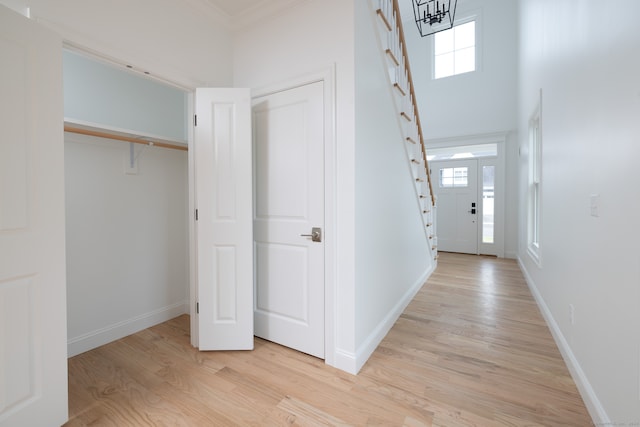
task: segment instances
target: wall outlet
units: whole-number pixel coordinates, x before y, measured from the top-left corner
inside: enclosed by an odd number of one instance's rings
[[[573,304],[569,304],[570,314],[570,321],[571,325],[575,325],[575,308]]]

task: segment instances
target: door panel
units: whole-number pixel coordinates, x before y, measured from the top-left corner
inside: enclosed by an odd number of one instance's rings
[[[0,5],[0,99],[0,246],[0,426],[41,426],[60,425],[67,421],[67,377],[65,251],[63,111],[62,78],[62,41],[58,36]]]
[[[198,121],[195,132],[195,171],[196,203],[198,215],[196,226],[198,261],[197,272],[198,312],[198,343],[200,350],[253,350],[253,250],[251,138],[251,104],[249,89],[196,89],[196,110]]]
[[[437,196],[438,216],[438,251],[478,254],[478,224],[480,209],[477,198],[477,160],[453,160],[432,162],[432,176]]]
[[[324,244],[302,235],[311,234],[313,227],[324,227],[324,125],[323,82],[318,82],[254,99],[253,105],[255,184],[255,241],[256,273],[255,296],[255,335],[319,357],[324,358]]]

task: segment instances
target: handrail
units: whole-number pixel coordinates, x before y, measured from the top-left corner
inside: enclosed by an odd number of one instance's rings
[[[392,0],[393,9],[399,34],[399,39],[398,41],[401,46],[404,59],[404,64],[407,77],[410,95],[413,106],[414,113],[424,165],[429,187],[432,205],[435,206],[436,202],[427,158],[425,141],[422,129],[420,117],[417,104],[417,99],[411,72],[406,44],[398,0]],[[384,17],[384,13],[380,14]],[[388,23],[385,24],[390,27]]]

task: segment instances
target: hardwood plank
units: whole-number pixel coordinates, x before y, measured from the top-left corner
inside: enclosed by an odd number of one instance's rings
[[[190,346],[189,316],[182,316],[69,360],[70,426],[105,425],[187,425],[191,426],[228,425],[319,425],[454,426],[590,426],[592,422],[555,344],[516,263],[511,260],[441,253],[438,268],[410,304],[358,375],[353,376],[325,365],[322,360],[255,338],[255,350],[250,352],[200,352]]]

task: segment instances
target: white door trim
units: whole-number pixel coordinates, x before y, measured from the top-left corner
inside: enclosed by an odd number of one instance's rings
[[[496,256],[500,258],[505,258],[505,226],[506,218],[505,207],[506,187],[505,183],[506,169],[505,152],[508,132],[498,132],[492,133],[452,137],[426,140],[427,156],[430,149],[458,147],[470,145],[497,143],[497,150],[495,192],[496,196],[495,201],[495,246]],[[480,170],[483,163],[479,157],[478,170]],[[481,237],[479,237],[479,249],[481,242]]]
[[[252,90],[252,98],[260,97],[321,81],[324,82],[324,113],[325,139],[324,143],[325,151],[325,169],[324,173],[325,179],[324,189],[325,193],[325,220],[324,227],[325,263],[324,269],[325,287],[325,363],[334,367],[336,363],[336,347],[335,343],[336,329],[336,312],[335,308],[336,294],[336,272],[337,256],[336,243],[337,239],[336,230],[336,139],[335,114],[336,110],[335,99],[335,64],[324,69],[287,80],[283,82]]]

